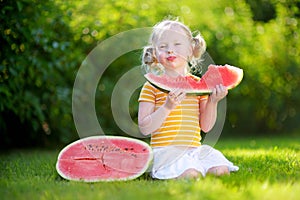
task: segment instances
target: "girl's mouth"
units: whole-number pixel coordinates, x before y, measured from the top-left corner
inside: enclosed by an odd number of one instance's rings
[[[166,58],[168,59],[166,60],[170,61],[174,61],[176,58],[176,56],[170,56]]]

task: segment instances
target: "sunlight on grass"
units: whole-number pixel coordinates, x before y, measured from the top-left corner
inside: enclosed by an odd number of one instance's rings
[[[297,199],[300,195],[300,160],[298,140],[281,138],[272,140],[262,139],[256,139],[255,146],[253,141],[245,139],[233,140],[221,140],[215,147],[221,150],[229,159],[240,167],[239,171],[228,176],[219,177],[209,176],[195,180],[169,180],[165,181],[153,180],[146,174],[134,180],[126,182],[90,183],[72,182],[62,179],[56,172],[55,167],[58,151],[32,150],[17,150],[0,153],[0,199],[114,199],[165,199],[238,199],[275,199]]]

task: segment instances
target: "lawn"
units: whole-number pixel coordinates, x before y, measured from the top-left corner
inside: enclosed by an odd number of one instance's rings
[[[125,182],[90,183],[72,182],[63,179],[56,173],[55,166],[56,160],[59,150],[43,150],[39,149],[23,150],[13,150],[0,153],[1,162],[0,165],[0,199],[94,199],[131,199],[178,199],[182,200],[199,199],[252,199],[285,199],[283,200],[296,199],[300,196],[300,136],[294,137],[276,138],[220,139],[215,148],[220,150],[232,161],[240,167],[239,171],[228,176],[219,177],[209,176],[195,180],[175,180],[163,181],[153,180],[146,174],[134,180]]]

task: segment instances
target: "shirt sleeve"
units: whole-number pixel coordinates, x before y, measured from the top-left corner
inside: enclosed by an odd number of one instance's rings
[[[143,86],[141,90],[140,95],[138,101],[141,102],[148,102],[155,103],[155,90],[154,86],[153,86],[148,82],[146,82]]]

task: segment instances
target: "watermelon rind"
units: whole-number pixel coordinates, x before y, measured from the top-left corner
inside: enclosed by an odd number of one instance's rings
[[[188,90],[186,94],[189,96],[197,96],[208,95],[212,93],[212,91],[210,90]],[[173,88],[168,88],[167,90],[165,86],[161,86],[159,83],[155,83],[147,78],[146,78],[150,84],[161,91],[165,93],[169,93],[172,89]]]
[[[148,73],[144,75],[144,76],[149,83],[156,88],[163,92],[167,93],[176,88],[170,87],[162,83],[156,81],[152,78],[154,74]],[[190,89],[186,89],[186,94],[190,96],[198,96],[211,94],[211,90],[207,89],[208,90],[204,89],[199,90],[199,89],[194,90],[189,88]],[[196,76],[190,74],[189,76],[197,77]],[[196,78],[200,79],[199,78],[199,77]],[[156,76],[155,74],[154,76]]]
[[[160,76],[157,76],[150,73],[148,73],[144,75],[144,76],[148,82],[156,88],[162,91],[163,92],[167,93],[176,88],[174,87],[176,86],[171,85],[171,83],[167,81],[166,80],[164,75]],[[243,78],[243,70],[237,67],[226,64],[224,66],[220,65],[211,65],[207,68],[214,67],[225,67],[229,70],[232,70],[233,72],[232,74],[236,75],[238,79],[231,85],[226,86],[228,90],[232,89],[239,85]],[[189,87],[185,87],[183,86],[182,89],[184,89],[187,95],[195,95],[199,96],[204,95],[208,95],[212,93],[212,89],[202,89],[204,88],[194,89]],[[185,85],[184,82],[186,81],[181,82],[174,82],[176,83],[182,83],[182,85]],[[167,82],[166,83],[161,82],[163,81]],[[206,79],[202,80],[205,82]]]
[[[138,139],[131,138],[122,136],[91,136],[84,138],[73,142],[69,144],[62,149],[58,155],[57,161],[56,164],[56,170],[59,175],[66,180],[84,182],[102,182],[121,181],[125,181],[132,180],[137,178],[146,172],[149,168],[153,159],[153,155],[152,148],[145,142]],[[76,178],[72,178],[68,176],[61,170],[60,171],[59,163],[61,156],[71,147],[75,145],[80,143],[84,143],[93,140],[112,140],[110,139],[116,140],[114,139],[125,141],[130,141],[141,145],[145,148],[146,148],[148,153],[149,153],[148,159],[144,166],[144,168],[140,170],[140,172],[130,176],[123,178],[107,178],[103,179],[99,178],[94,179]]]
[[[231,68],[235,70],[235,73],[237,73],[239,78],[232,86],[226,88],[228,89],[232,89],[234,88],[241,83],[242,80],[244,75],[243,70],[244,69],[239,68],[226,64],[224,65],[230,69]]]

